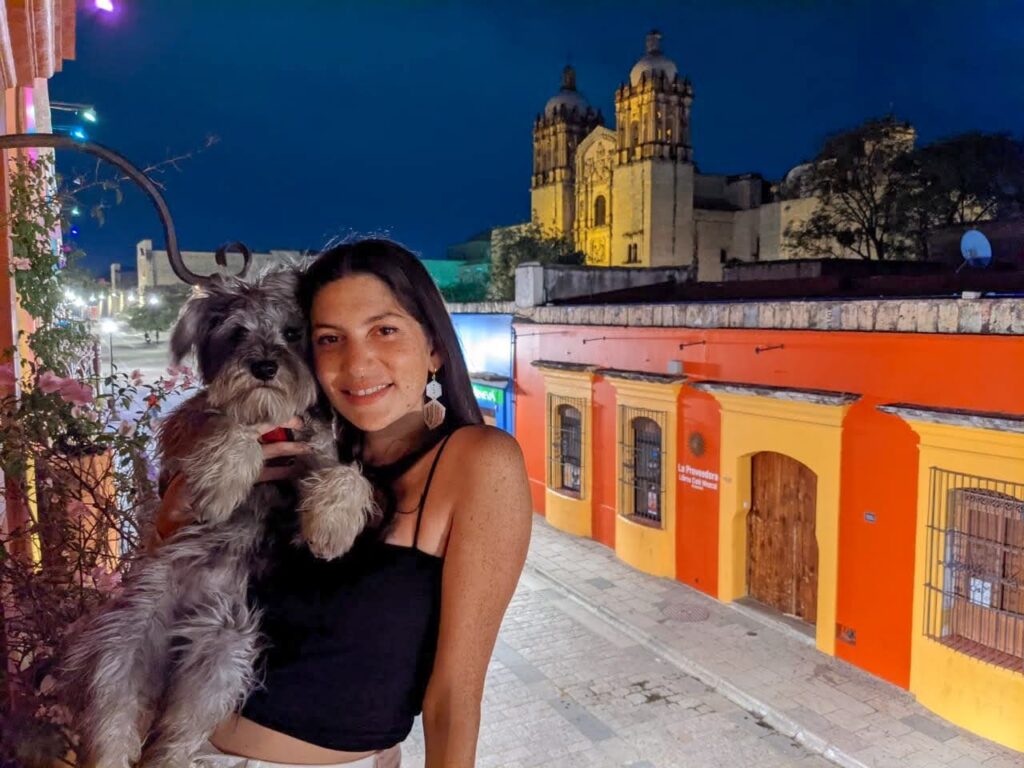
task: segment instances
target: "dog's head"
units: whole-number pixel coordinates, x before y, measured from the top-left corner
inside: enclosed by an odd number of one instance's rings
[[[207,387],[209,403],[243,424],[281,423],[311,407],[316,401],[316,381],[307,363],[307,325],[296,301],[297,274],[294,269],[282,269],[265,274],[249,283],[231,277],[217,277],[204,284],[184,306],[172,334],[171,349],[175,364],[194,351],[200,375]]]

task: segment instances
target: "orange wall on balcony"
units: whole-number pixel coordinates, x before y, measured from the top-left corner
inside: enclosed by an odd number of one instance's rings
[[[878,404],[900,402],[928,406],[1024,414],[1024,337],[807,331],[721,330],[522,325],[516,343],[517,434],[526,455],[537,510],[542,513],[545,451],[543,378],[530,361],[549,360],[664,373],[670,360],[682,360],[690,380],[713,380],[854,393],[860,395],[843,422],[836,623],[857,633],[855,642],[836,642],[836,655],[905,688],[909,684],[917,491],[917,438],[901,419],[877,412]],[[713,595],[717,594],[719,492],[678,483],[677,494],[676,579]],[[615,465],[615,394],[610,383],[597,375],[593,395],[593,538],[614,547],[617,469]],[[719,409],[713,397],[685,385],[679,397],[678,463],[718,473]],[[700,457],[692,455],[686,441],[693,430],[703,434],[706,449]],[[755,354],[755,346],[784,344],[784,349]],[[680,350],[680,342],[707,342]]]

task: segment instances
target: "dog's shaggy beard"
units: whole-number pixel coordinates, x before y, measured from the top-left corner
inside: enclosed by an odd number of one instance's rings
[[[271,381],[263,382],[253,376],[248,365],[234,360],[220,370],[217,376],[210,384],[207,391],[210,405],[224,411],[229,418],[241,424],[281,424],[311,408],[316,401],[316,385],[304,363],[298,360],[298,369],[292,360],[285,360]]]

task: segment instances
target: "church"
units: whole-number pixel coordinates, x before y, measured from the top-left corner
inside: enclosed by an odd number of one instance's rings
[[[725,264],[794,258],[796,254],[786,246],[784,234],[789,223],[806,218],[815,203],[810,197],[781,198],[777,187],[757,174],[721,175],[699,173],[695,164],[690,124],[694,90],[690,80],[680,74],[676,63],[661,51],[661,34],[653,30],[646,38],[646,51],[629,72],[629,80],[615,91],[615,129],[606,128],[601,112],[592,108],[576,87],[576,73],[570,65],[563,69],[561,90],[549,100],[534,122],[531,217],[547,232],[568,237],[594,267],[686,267],[692,280],[720,280]]]

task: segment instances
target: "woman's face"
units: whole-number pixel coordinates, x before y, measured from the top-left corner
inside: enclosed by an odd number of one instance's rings
[[[358,429],[369,433],[382,430],[411,412],[422,411],[425,385],[431,371],[441,366],[420,323],[404,309],[386,284],[372,275],[359,274],[341,278],[326,285],[317,292],[312,305],[311,318],[315,371],[321,385],[335,409]]]

